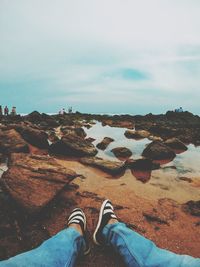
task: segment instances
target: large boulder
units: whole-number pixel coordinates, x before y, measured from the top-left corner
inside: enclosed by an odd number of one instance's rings
[[[7,154],[13,153],[16,152],[22,152],[27,153],[29,152],[29,148],[26,142],[25,142],[17,131],[13,129],[9,129],[11,130],[1,131],[0,132],[0,153]]]
[[[124,134],[127,138],[140,139],[147,138],[151,135],[150,134],[148,131],[144,130],[134,130],[136,131],[132,130],[126,130]]]
[[[42,116],[38,111],[34,111],[32,112],[25,117],[30,121],[34,123],[37,123],[41,121],[42,120]]]
[[[109,137],[104,137],[104,138],[101,142],[96,145],[96,146],[98,149],[105,150],[110,143],[114,141],[115,140]]]
[[[176,150],[180,150],[185,151],[187,150],[187,146],[177,138],[172,138],[168,139],[163,143],[172,149]]]
[[[118,158],[128,158],[132,155],[132,151],[129,149],[125,147],[117,147],[111,150],[111,153],[112,151],[114,155]]]
[[[14,200],[25,210],[30,213],[38,212],[48,204],[52,200],[53,200],[60,190],[73,179],[78,175],[73,171],[63,167],[57,163],[55,159],[47,156],[43,156],[26,154],[21,153],[19,154],[13,153],[10,160],[8,171],[3,174],[2,179],[3,184],[5,188]]]
[[[82,127],[66,126],[64,127],[62,127],[61,130],[64,136],[66,136],[70,134],[71,135],[76,135],[84,139],[87,135],[83,128]]]
[[[26,126],[20,126],[22,127],[18,127],[17,129],[25,141],[26,141],[32,145],[42,149],[47,149],[49,147],[48,138],[48,134],[46,132],[39,129]]]
[[[80,159],[80,162],[86,165],[92,166],[102,170],[110,174],[115,175],[120,174],[125,170],[125,166],[122,162],[118,162],[107,160],[101,159],[103,158],[95,157],[85,157]]]
[[[149,158],[153,160],[158,160],[173,159],[176,155],[172,149],[171,149],[163,143],[156,141],[154,141],[148,145],[144,150],[142,154],[143,157]]]
[[[83,157],[86,156],[95,156],[97,153],[98,152],[94,145],[87,140],[84,139],[76,135],[72,134],[69,134],[65,136],[60,140],[53,144],[49,147],[49,152],[53,154],[69,156]]]

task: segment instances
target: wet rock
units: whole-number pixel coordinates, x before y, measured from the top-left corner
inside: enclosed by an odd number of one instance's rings
[[[127,160],[125,164],[126,166],[127,167],[131,169],[138,170],[146,171],[159,169],[160,168],[160,164],[159,163],[155,163],[150,159],[149,159],[144,158],[135,160],[131,159]]]
[[[98,149],[105,150],[110,143],[114,141],[115,140],[109,137],[104,137],[104,138],[101,142],[96,145],[96,146]]]
[[[111,150],[116,157],[119,158],[129,158],[132,154],[131,150],[125,147],[118,147],[116,148],[115,148]]]
[[[49,147],[48,140],[48,135],[45,131],[39,130],[40,129],[24,126],[20,127],[17,128],[17,129],[20,133],[24,140],[31,144],[32,145],[42,149],[47,149]]]
[[[91,137],[87,137],[89,138],[84,139],[91,143],[95,141],[96,139]]]
[[[50,146],[49,151],[50,153],[55,154],[69,156],[75,156],[79,157],[88,156],[94,156],[96,155],[98,151],[96,149],[94,145],[87,140],[83,139],[80,137],[73,134],[71,136],[69,133],[69,135],[62,137],[62,139],[55,143]]]
[[[113,161],[105,160],[101,158],[95,157],[88,157],[84,158],[81,158],[80,161],[81,163],[94,167],[98,168],[110,174],[114,175],[121,174],[125,169],[125,167],[123,163],[121,162],[117,162]]]
[[[150,140],[154,141],[158,141],[163,142],[163,139],[160,137],[151,135],[147,138]]]
[[[49,131],[48,134],[48,139],[51,143],[58,142],[56,141],[60,140],[58,136],[56,135],[55,131]]]
[[[196,216],[200,217],[200,200],[198,201],[192,201],[192,200],[187,202],[183,205],[183,209],[187,212],[194,216]]]
[[[163,143],[156,141],[154,141],[148,145],[144,150],[142,154],[143,157],[149,158],[153,160],[160,160],[169,159],[173,159],[176,155],[172,149],[171,149]]]
[[[149,130],[151,133],[152,134],[160,137],[166,139],[166,138],[170,138],[175,136],[175,130],[174,130],[170,127],[166,125],[158,124],[151,126],[151,128]]]
[[[151,135],[150,134],[148,131],[144,130],[138,130],[134,131],[130,130],[126,130],[128,131],[125,131],[124,135],[128,138],[139,139],[147,138]]]
[[[46,156],[32,155],[20,153],[13,153],[10,160],[8,171],[3,174],[2,178],[2,182],[5,189],[18,204],[29,213],[33,213],[37,212],[46,206],[49,202],[55,198],[59,191],[60,191],[73,179],[78,175],[73,171],[63,167],[56,162],[53,158]]]
[[[13,129],[9,130],[3,131],[0,131],[0,153],[7,154],[13,153],[16,152],[22,152],[27,153],[29,152],[29,148],[26,142],[25,142],[17,131]]]
[[[66,127],[61,128],[61,132],[62,131],[64,136],[71,135],[76,135],[84,139],[87,135],[83,128],[80,127],[68,126]]]
[[[167,139],[164,143],[164,144],[173,149],[176,150],[186,151],[187,150],[187,146],[177,138],[170,138],[172,139]]]
[[[111,127],[117,127],[124,128],[133,129],[134,127],[134,122],[130,121],[118,120],[108,119],[104,119],[103,118],[102,123],[103,126],[108,125]]]

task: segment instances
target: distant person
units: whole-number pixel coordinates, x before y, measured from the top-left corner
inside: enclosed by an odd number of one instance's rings
[[[112,247],[122,258],[127,267],[200,267],[200,259],[185,255],[179,255],[164,249],[158,248],[153,242],[132,230],[123,223],[119,222],[113,208],[112,204],[109,200],[105,200],[102,205],[100,211],[97,225],[93,235],[93,240],[95,244],[102,246]],[[78,255],[87,255],[90,250],[89,244],[85,234],[86,232],[86,217],[84,213],[79,207],[73,210],[68,219],[67,228],[61,231],[54,236],[42,243],[39,247],[11,258],[0,262],[0,267],[71,267],[75,266]]]
[[[12,107],[11,114],[11,115],[15,116],[16,114],[16,107]]]
[[[183,112],[183,108],[181,106],[179,109],[179,112]]]
[[[72,107],[70,107],[69,106],[68,113],[72,113]]]
[[[9,114],[9,110],[7,106],[5,106],[4,111],[4,115],[8,116]]]
[[[0,104],[0,116],[4,115],[3,114],[2,106]]]

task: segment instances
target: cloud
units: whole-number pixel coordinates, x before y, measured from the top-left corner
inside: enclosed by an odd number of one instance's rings
[[[106,110],[110,112],[137,112],[147,113],[153,111],[157,113],[180,105],[194,112],[199,112],[198,107],[200,76],[200,36],[199,1],[175,0],[164,1],[156,0],[149,1],[145,0],[101,0],[60,0],[56,1],[46,0],[25,0],[11,1],[1,0],[0,5],[0,34],[1,38],[0,59],[0,90],[2,104],[10,102],[15,103],[22,112],[28,112],[35,108],[44,111],[58,110],[60,106],[73,105],[80,110],[91,112]]]

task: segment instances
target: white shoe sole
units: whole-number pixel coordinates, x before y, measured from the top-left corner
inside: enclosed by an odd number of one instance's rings
[[[107,202],[110,200],[107,199],[102,203],[101,208],[99,213],[99,217],[96,229],[95,230],[93,236],[93,240],[96,245],[102,245],[99,243],[98,242],[96,239],[96,237],[97,231],[98,231],[101,224],[103,213],[103,211]]]

